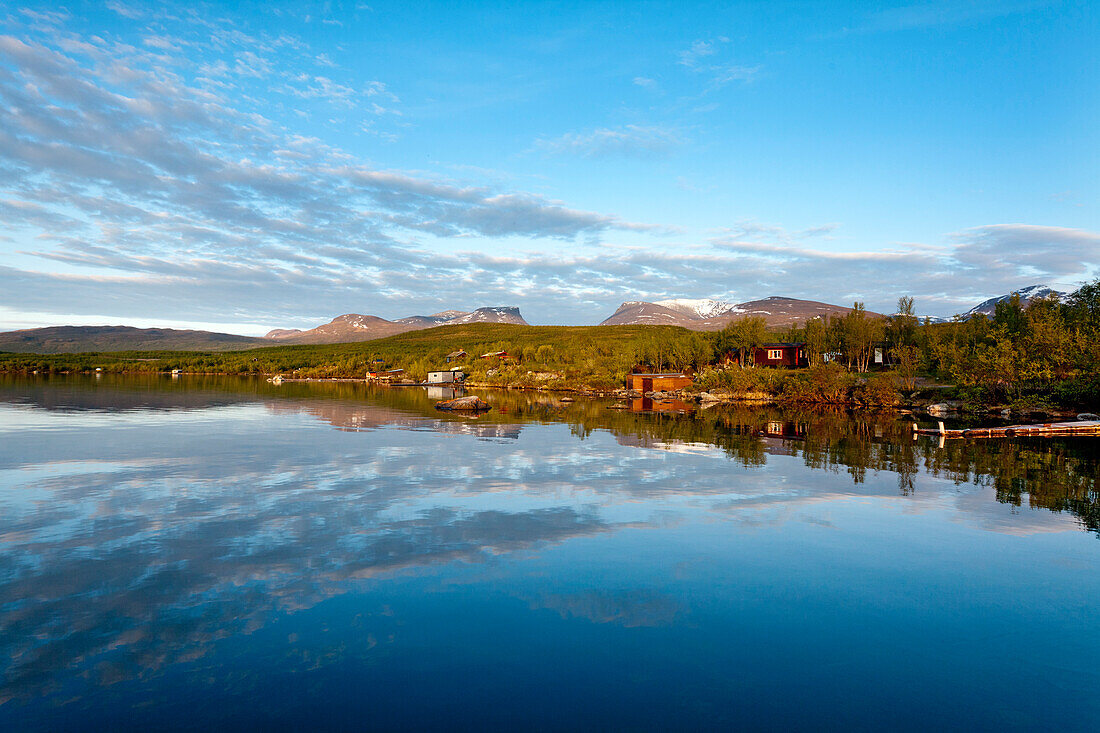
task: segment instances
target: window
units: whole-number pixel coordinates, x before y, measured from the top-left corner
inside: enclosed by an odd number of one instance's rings
[[[782,351],[778,349],[771,349],[767,351],[767,356],[768,360],[780,360],[782,357]]]

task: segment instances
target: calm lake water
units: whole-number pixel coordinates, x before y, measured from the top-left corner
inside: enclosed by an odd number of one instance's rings
[[[913,441],[905,419],[873,414],[719,407],[693,413],[613,411],[602,401],[563,402],[548,394],[479,392],[497,408],[478,419],[437,413],[423,389],[373,390],[358,384],[267,384],[259,380],[180,378],[0,378],[0,730],[367,729],[1050,729],[1095,730],[1100,714],[1100,450],[1089,439],[961,442]]]

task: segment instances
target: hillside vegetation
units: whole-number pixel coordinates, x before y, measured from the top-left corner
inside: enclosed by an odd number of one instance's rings
[[[444,356],[461,348],[471,355],[460,363],[473,377],[514,376],[534,370],[553,375],[555,381],[569,380],[591,386],[618,386],[638,360],[651,360],[662,365],[705,365],[713,356],[712,338],[683,328],[639,326],[580,327],[525,326],[508,324],[468,324],[415,331],[365,342],[342,344],[278,346],[220,353],[193,351],[143,351],[40,355],[0,354],[0,369],[8,371],[88,371],[100,368],[109,372],[159,372],[180,369],[186,372],[248,374],[296,373],[303,377],[363,377],[368,370],[403,368],[411,378],[424,379],[428,371],[447,368]],[[479,354],[506,350],[512,357],[511,363],[476,358]]]

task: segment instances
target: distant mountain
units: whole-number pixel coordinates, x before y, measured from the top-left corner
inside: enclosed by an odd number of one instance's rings
[[[672,325],[693,328],[702,321],[700,317],[680,310],[676,310],[657,303],[632,301],[621,304],[614,314],[602,322],[600,326],[613,325]]]
[[[300,329],[275,329],[269,332],[263,337],[269,339],[281,339],[290,338],[302,333],[304,332]]]
[[[1005,302],[1011,299],[1012,295],[1018,293],[1022,304],[1026,305],[1031,299],[1048,297],[1053,294],[1063,298],[1068,294],[1054,290],[1048,286],[1042,284],[1029,286],[1013,292],[986,300],[966,312],[967,317],[979,314],[991,317],[995,314],[996,305],[1001,302]]]
[[[474,312],[456,316],[439,325],[451,325],[477,323],[506,323],[522,325],[529,325],[522,317],[517,307],[483,307],[475,310]]]
[[[749,316],[763,317],[769,328],[789,326],[796,324],[800,325],[813,318],[822,316],[841,317],[851,312],[853,308],[828,303],[777,296],[771,296],[766,298],[737,304],[721,317],[725,319],[724,325],[733,319]],[[883,317],[878,313],[867,310],[867,315],[875,317]]]
[[[391,321],[375,316],[355,314],[347,314],[336,317],[331,322],[309,330],[277,329],[268,333],[265,338],[283,343],[307,344],[339,343],[365,341],[415,330],[420,330],[445,325],[455,325],[477,323],[507,323],[528,325],[516,307],[481,307],[472,312],[449,310],[429,316],[411,316]]]
[[[284,343],[309,344],[337,343],[369,340],[429,326],[401,324],[373,316],[356,314],[346,314],[335,317],[331,322],[312,329],[294,332],[290,329],[278,329],[267,334],[266,338]]]
[[[144,329],[122,326],[61,326],[0,332],[0,351],[47,354],[98,351],[160,350],[225,351],[271,346],[271,342],[266,339],[206,331],[166,329]]]
[[[819,316],[842,316],[853,310],[848,307],[813,301],[776,296],[732,305],[715,300],[678,300],[651,302],[624,302],[613,315],[599,325],[676,325],[695,330],[708,331],[719,330],[732,321],[740,318],[752,316],[763,317],[768,328],[778,328],[798,324]],[[882,314],[867,312],[876,318]]]

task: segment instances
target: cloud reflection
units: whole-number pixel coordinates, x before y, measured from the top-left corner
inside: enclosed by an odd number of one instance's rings
[[[1058,443],[936,448],[910,440],[887,418],[824,413],[718,410],[696,415],[630,415],[607,410],[598,402],[562,407],[540,395],[488,395],[506,409],[473,421],[437,414],[420,390],[373,390],[325,385],[281,390],[253,383],[185,390],[154,382],[128,392],[106,383],[61,382],[55,389],[36,382],[6,385],[0,393],[0,423],[11,427],[0,454],[0,651],[7,660],[0,700],[26,699],[65,689],[82,676],[95,685],[152,677],[210,654],[219,641],[269,627],[273,619],[408,573],[448,573],[447,567],[523,561],[524,554],[582,537],[613,536],[624,527],[668,528],[695,522],[751,527],[794,525],[822,530],[821,509],[851,498],[872,497],[1005,533],[1069,530],[1095,519],[1096,459]],[[562,617],[632,627],[669,625],[687,610],[677,599],[629,584],[617,590],[555,587],[520,594],[532,608],[552,609]],[[1013,508],[1026,502],[1043,510],[1022,512]]]

